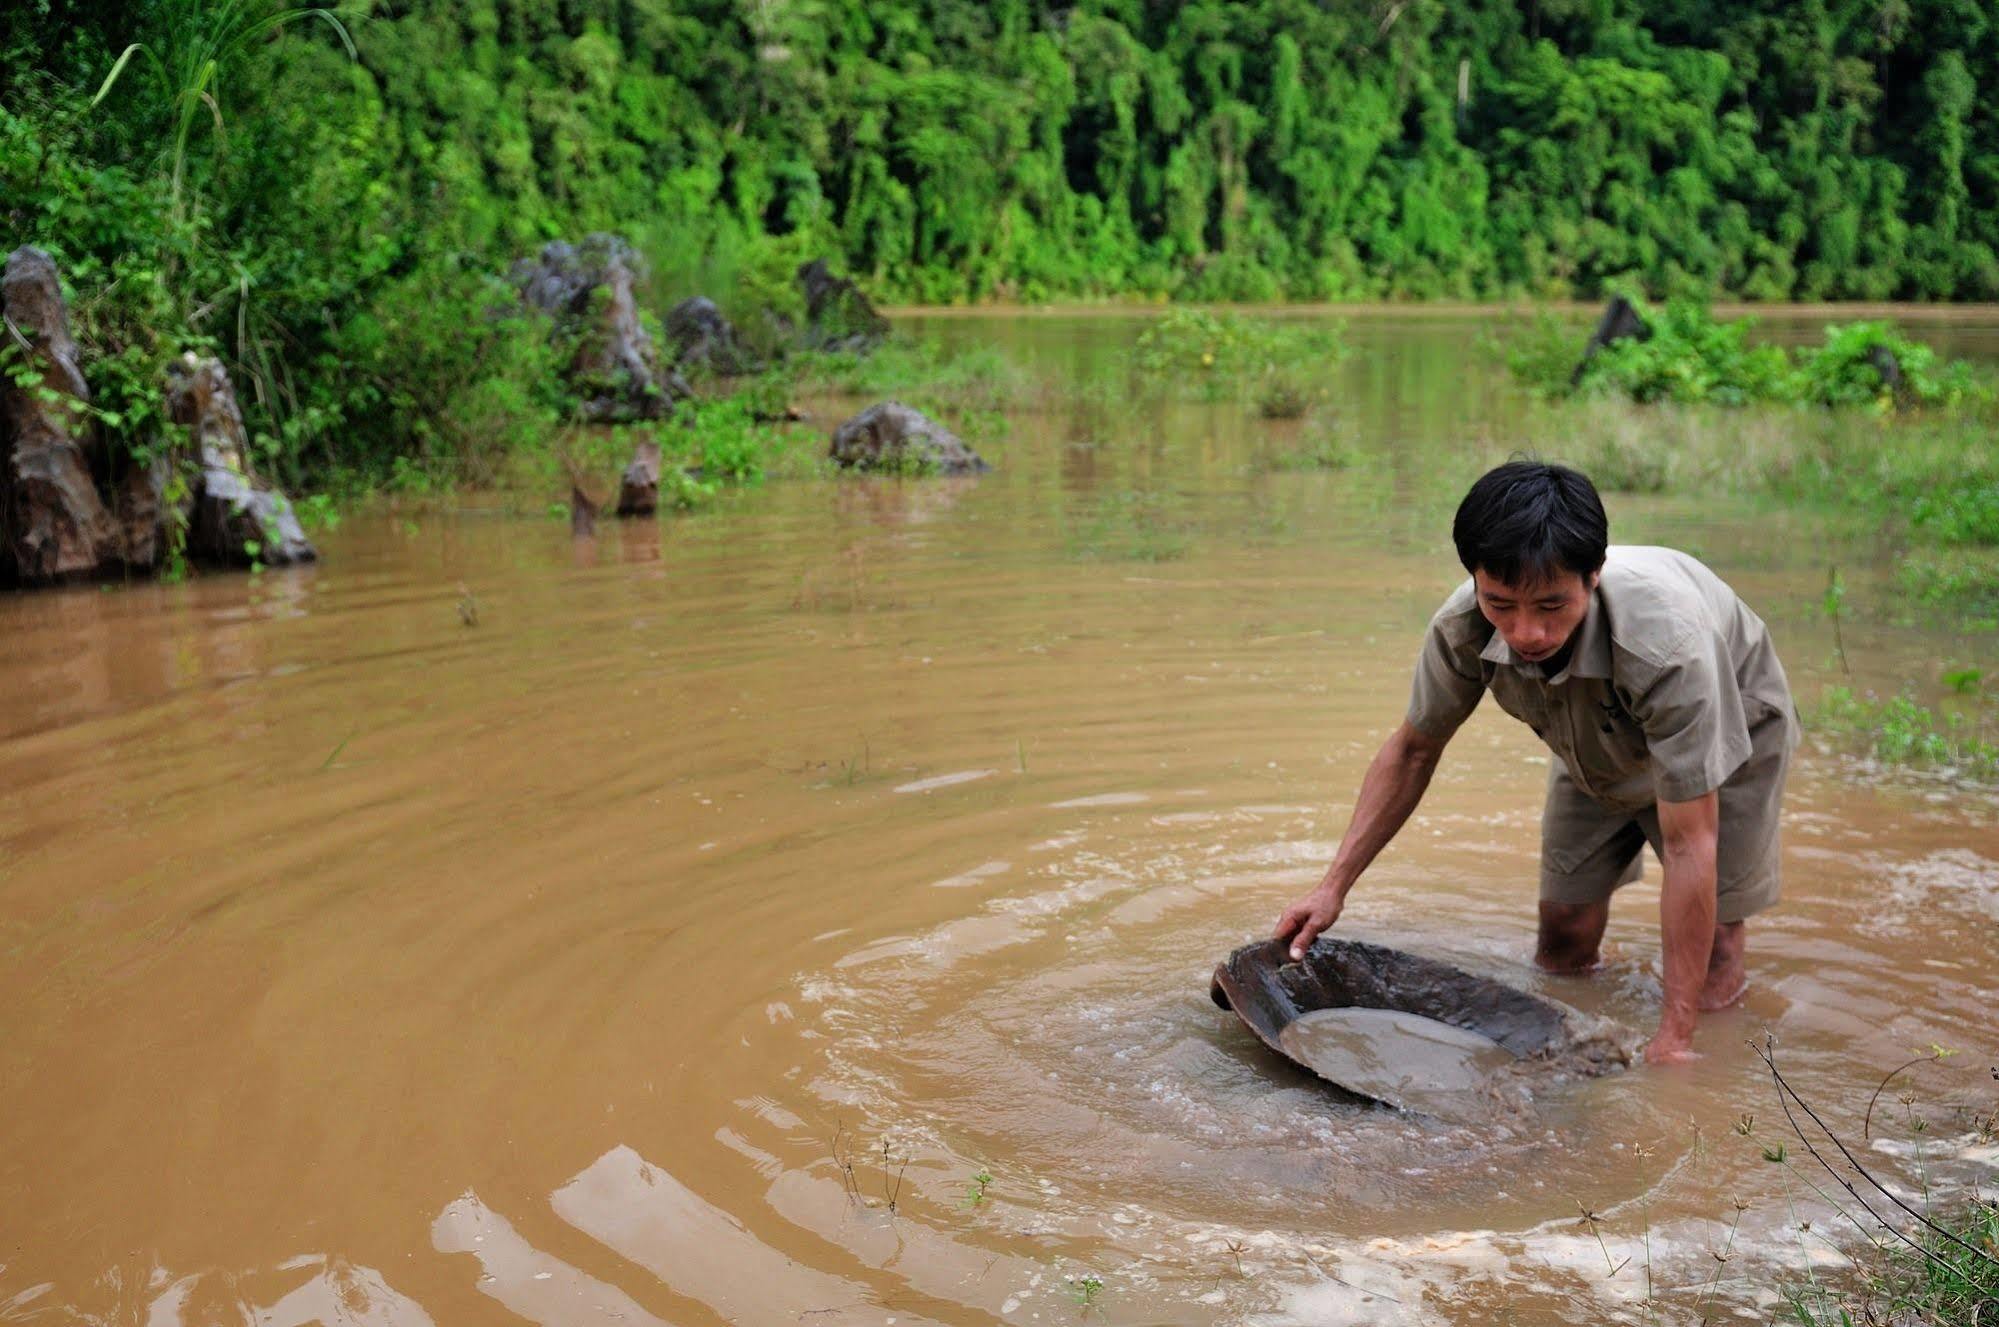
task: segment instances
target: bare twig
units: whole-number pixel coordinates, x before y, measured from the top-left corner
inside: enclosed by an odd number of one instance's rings
[[[1797,1122],[1792,1103],[1805,1113],[1864,1181],[1931,1233],[1956,1246],[1986,1265],[1999,1269],[1999,1260],[1931,1219],[1884,1186],[1852,1153],[1816,1112],[1788,1083],[1774,1061],[1774,1038],[1766,1037],[1764,1045],[1749,1044],[1769,1069],[1780,1094],[1779,1099],[1791,1127],[1807,1151],[1834,1180],[1879,1223],[1902,1242],[1941,1267],[1950,1268],[1949,1262],[1881,1215],[1861,1194],[1851,1179],[1839,1172],[1824,1156]]]
[[[1871,1140],[1871,1116],[1879,1097],[1889,1082],[1909,1068],[1922,1063],[1943,1058],[1939,1052],[1933,1051],[1932,1053],[1914,1058],[1896,1068],[1883,1078],[1870,1098],[1863,1122],[1863,1140]]]
[[[1298,1250],[1322,1277],[1362,1294],[1374,1296],[1399,1305],[1405,1302],[1383,1292],[1358,1286],[1330,1272],[1307,1250]]]

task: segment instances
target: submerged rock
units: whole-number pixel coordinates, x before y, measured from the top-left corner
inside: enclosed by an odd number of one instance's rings
[[[832,436],[829,458],[844,468],[947,475],[980,474],[991,469],[961,438],[914,408],[893,400],[875,404],[838,426]]]
[[[1618,294],[1609,301],[1571,376],[1571,387],[1579,383],[1590,361],[1602,348],[1624,339],[1649,340],[1653,331],[1627,297]]]
[[[52,259],[40,249],[25,246],[10,254],[0,281],[0,304],[8,323],[7,373],[0,375],[0,581],[42,583],[97,574],[120,564],[125,556],[124,540],[97,487],[96,471],[103,468],[93,425],[83,408],[90,401]],[[25,382],[17,382],[11,369],[25,368]]]
[[[756,361],[742,349],[734,325],[713,301],[705,297],[697,296],[682,301],[669,310],[664,321],[666,339],[672,348],[675,366],[683,370],[705,370],[726,376],[732,376],[756,371]]]
[[[888,335],[889,324],[853,282],[833,275],[823,259],[813,259],[797,268],[797,278],[806,301],[807,325],[803,338],[808,348],[837,351],[860,351],[872,348]]]
[[[653,514],[657,510],[661,467],[661,450],[657,441],[644,441],[636,445],[634,456],[622,475],[616,514],[621,517]]]
[[[679,374],[660,366],[656,349],[639,318],[634,289],[645,273],[642,257],[623,238],[595,232],[576,245],[555,240],[544,246],[536,259],[517,262],[509,275],[525,303],[553,317],[559,336],[574,337],[577,347],[567,370],[583,402],[583,416],[597,423],[662,418],[676,400],[693,394]]]
[[[1231,1011],[1265,1044],[1353,1096],[1407,1106],[1372,1078],[1347,1075],[1318,1057],[1300,1058],[1303,1041],[1293,1030],[1309,1024],[1313,1016],[1329,1010],[1391,1011],[1430,1020],[1481,1038],[1503,1051],[1516,1070],[1595,1077],[1630,1064],[1630,1048],[1606,1028],[1593,1027],[1565,1007],[1440,961],[1360,941],[1320,937],[1299,963],[1290,961],[1286,942],[1268,940],[1239,947],[1216,968],[1210,989],[1215,1004]]]
[[[316,551],[302,530],[289,499],[254,476],[246,460],[246,434],[232,384],[220,361],[187,353],[170,369],[167,396],[168,413],[173,422],[187,426],[199,460],[200,478],[196,485],[188,538],[188,554],[198,559],[236,565],[282,565],[315,560]]]

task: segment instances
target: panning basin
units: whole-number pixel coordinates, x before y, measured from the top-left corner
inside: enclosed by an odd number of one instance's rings
[[[1218,1006],[1232,1010],[1260,1040],[1298,1065],[1358,1097],[1431,1114],[1452,1092],[1477,1090],[1479,1076],[1528,1065],[1593,1077],[1629,1063],[1629,1050],[1607,1031],[1581,1029],[1578,1016],[1563,1006],[1437,960],[1357,940],[1320,937],[1300,962],[1291,962],[1286,941],[1266,940],[1235,949],[1215,971],[1210,994]],[[1328,1011],[1376,1011],[1415,1018],[1354,1017],[1340,1039],[1307,1036]],[[1343,1044],[1352,1043],[1345,1053],[1328,1056],[1312,1049]]]

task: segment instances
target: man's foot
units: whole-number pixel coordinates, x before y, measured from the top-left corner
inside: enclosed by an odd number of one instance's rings
[[[1714,1012],[1739,1003],[1746,995],[1748,984],[1740,960],[1732,966],[1732,971],[1718,971],[1711,969],[1704,984],[1697,1007],[1703,1012]]]
[[[1698,1008],[1703,1012],[1714,1012],[1741,1002],[1747,991],[1745,956],[1746,944],[1746,929],[1744,923],[1736,922],[1717,926],[1707,974],[1698,1002]]]
[[[1701,983],[1700,1013],[1712,1013],[1717,1009],[1725,1009],[1749,993],[1749,970],[1743,961],[1743,955],[1749,946],[1749,929],[1739,921],[1729,921],[1715,927],[1715,946],[1707,952],[1707,980]]]

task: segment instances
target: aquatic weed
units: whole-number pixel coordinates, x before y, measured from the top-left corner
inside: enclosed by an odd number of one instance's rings
[[[1981,701],[1971,716],[1959,711],[1933,711],[1905,693],[1885,699],[1858,695],[1848,687],[1830,687],[1807,716],[1810,727],[1848,745],[1862,744],[1874,758],[1888,765],[1942,770],[1962,779],[1983,782],[1999,780],[1999,744],[1984,736],[1989,702]]]
[[[1110,493],[1101,498],[1089,519],[1073,529],[1069,542],[1070,556],[1077,559],[1130,560],[1157,562],[1176,560],[1187,555],[1192,544],[1186,526],[1170,513],[1171,500],[1157,493],[1127,491]]]
[[[1086,1316],[1092,1309],[1101,1308],[1100,1301],[1105,1289],[1105,1281],[1096,1273],[1086,1273],[1080,1276],[1065,1276],[1071,1298],[1081,1307]]]
[[[1159,318],[1138,337],[1131,361],[1136,374],[1164,389],[1212,402],[1250,397],[1267,418],[1290,418],[1303,414],[1324,395],[1314,377],[1345,356],[1344,323],[1313,322],[1308,324],[1181,307]]]

